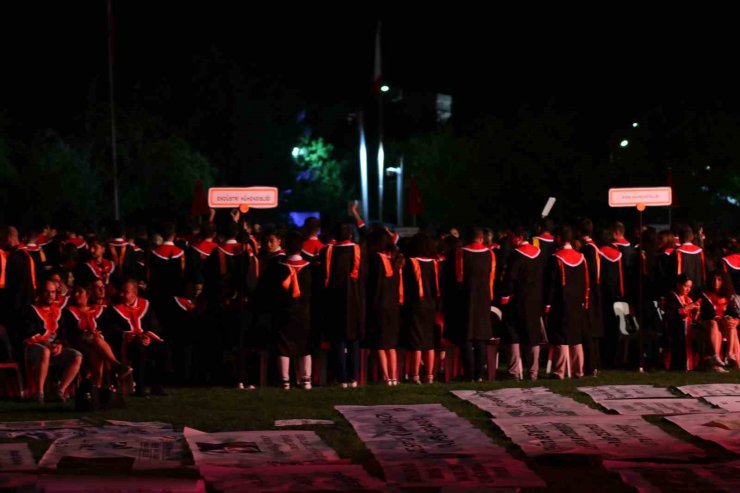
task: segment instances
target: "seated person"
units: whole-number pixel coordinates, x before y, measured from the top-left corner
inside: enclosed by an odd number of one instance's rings
[[[714,271],[708,277],[708,282],[702,295],[702,301],[700,317],[703,326],[708,334],[711,345],[710,364],[716,367],[724,367],[725,364],[721,356],[723,339],[728,341],[727,354],[728,363],[737,369],[739,347],[738,349],[737,320],[728,309],[728,305],[734,294],[733,285],[728,275],[720,271]]]
[[[56,397],[62,401],[66,400],[66,393],[67,389],[78,373],[82,362],[82,353],[63,345],[60,335],[65,335],[65,330],[61,307],[57,303],[57,287],[53,281],[43,281],[39,287],[38,301],[29,307],[25,318],[23,342],[26,348],[26,362],[28,374],[32,375],[37,391],[36,397],[39,402],[44,402],[44,389],[49,368],[56,366],[62,367],[62,374],[60,383],[56,391]]]
[[[133,366],[138,377],[139,385],[136,389],[136,395],[144,395],[144,385],[151,385],[151,395],[166,395],[162,384],[164,375],[164,349],[163,340],[158,334],[159,326],[153,310],[149,301],[138,296],[138,284],[136,280],[130,279],[122,284],[120,303],[113,305],[111,312],[111,332],[119,346],[123,361]]]

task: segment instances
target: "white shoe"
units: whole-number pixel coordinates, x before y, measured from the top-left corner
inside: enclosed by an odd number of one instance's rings
[[[351,381],[349,385],[350,387],[351,388],[357,388],[358,386],[358,382],[356,381],[352,381],[352,383]]]
[[[344,389],[346,389],[350,386],[346,383],[340,383],[340,387]]]
[[[303,378],[301,382],[301,387],[305,390],[310,390],[312,389],[312,385],[311,380],[310,378]]]

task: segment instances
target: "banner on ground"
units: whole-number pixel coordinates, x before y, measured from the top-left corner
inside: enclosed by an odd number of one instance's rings
[[[173,430],[172,424],[161,422],[136,422],[113,420],[106,420],[105,423],[112,426],[123,427],[145,430],[150,431],[166,431]]]
[[[633,487],[640,493],[675,493],[679,491],[689,492],[693,491],[730,492],[740,491],[740,461],[717,464],[666,464],[638,462],[602,461],[605,469],[619,474],[623,482]]]
[[[27,443],[0,443],[0,472],[21,471],[36,470],[36,465]]]
[[[554,454],[571,454],[596,455],[614,459],[634,459],[657,458],[684,460],[705,456],[701,449],[677,439],[639,417],[609,415],[603,414],[599,416],[579,416],[516,418],[499,418],[492,421],[529,456],[536,456]]]
[[[274,425],[276,427],[303,426],[312,425],[333,425],[334,421],[330,420],[314,419],[289,419],[285,420],[275,420]]]
[[[724,410],[732,412],[740,412],[740,396],[710,396],[702,398],[707,402]]]
[[[725,383],[723,384],[700,384],[677,387],[678,390],[693,397],[724,396],[740,396],[740,384],[729,384]]]
[[[619,414],[624,415],[658,415],[689,414],[704,413],[716,411],[716,409],[695,399],[688,399],[678,398],[672,399],[659,398],[655,399],[604,400],[599,402],[599,404],[610,410],[615,411]]]
[[[515,388],[486,391],[479,391],[465,390],[451,391],[455,396],[468,401],[495,417],[513,417],[603,415],[600,411],[561,395],[553,393],[541,387],[534,388]]]
[[[336,452],[323,442],[314,431],[243,431],[208,433],[185,427],[183,432],[192,453],[195,462],[198,467],[207,465],[237,467],[249,467],[282,464],[297,464],[339,461]]]
[[[39,491],[46,493],[99,493],[103,492],[128,493],[206,493],[205,482],[201,479],[184,479],[153,477],[102,477],[80,476],[71,477],[57,476],[48,476],[38,480]]]
[[[0,430],[42,430],[68,428],[74,428],[89,427],[93,426],[91,423],[80,419],[69,419],[65,420],[52,420],[32,421],[0,422]]]
[[[438,486],[457,484],[496,486],[544,486],[543,482],[523,463],[510,457],[503,447],[496,445],[481,431],[462,418],[439,404],[415,405],[336,406],[337,410],[351,423],[360,438],[371,451],[383,468],[387,481],[403,486],[421,485]]]
[[[713,413],[689,415],[672,416],[664,418],[677,425],[687,432],[702,439],[714,442],[726,449],[740,455],[740,413],[727,413]]]
[[[666,388],[655,387],[650,385],[606,385],[608,386],[584,387],[578,387],[579,391],[588,395],[597,403],[607,400],[628,399],[665,398],[673,398],[678,397]]]
[[[84,436],[58,440],[53,443],[39,462],[39,467],[52,469],[61,468],[106,467],[118,469],[165,469],[180,468],[183,457],[182,435],[176,432],[162,433],[143,432],[135,435],[126,430],[119,433],[107,431]]]
[[[362,466],[350,464],[307,464],[303,465],[278,465],[255,468],[240,468],[205,465],[199,468],[201,474],[214,489],[227,493],[250,492],[333,491],[385,491],[385,483],[367,474]]]

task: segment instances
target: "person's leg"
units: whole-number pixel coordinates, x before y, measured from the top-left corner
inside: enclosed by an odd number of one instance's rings
[[[412,370],[412,374],[411,378],[413,383],[421,383],[419,374],[421,363],[421,358],[422,352],[418,350],[414,350],[412,355],[413,359]]]
[[[431,349],[424,351],[424,362],[426,370],[426,383],[434,383],[434,368],[435,350]]]
[[[460,348],[462,354],[465,373],[465,378],[470,381],[475,380],[474,371],[474,364],[473,345],[473,341],[466,341]]]
[[[475,368],[474,371],[475,379],[479,381],[483,379],[484,372],[484,368],[486,364],[487,360],[487,349],[485,341],[475,341],[474,344]]]
[[[389,374],[388,362],[388,358],[386,352],[386,350],[382,349],[378,349],[377,352],[382,378],[384,382],[388,382],[392,379]]]
[[[713,366],[722,366],[721,354],[722,350],[722,335],[718,324],[716,320],[705,321],[703,325],[704,325],[706,332],[706,337],[710,345],[710,352],[709,356],[710,362]]]
[[[522,364],[521,357],[520,344],[518,343],[508,344],[509,353],[509,357],[507,373],[510,377],[518,378],[522,378],[521,372]]]
[[[347,344],[347,363],[349,372],[347,376],[351,386],[356,387],[359,373],[359,342],[358,340],[352,341]]]
[[[32,375],[37,391],[38,400],[43,402],[44,396],[44,388],[49,368],[50,352],[49,348],[40,344],[32,344],[26,348],[26,363],[28,374]]]
[[[311,389],[312,369],[312,358],[310,354],[306,354],[298,358],[298,371],[301,385],[305,390]]]
[[[287,390],[290,388],[290,377],[289,373],[290,363],[290,358],[286,356],[279,356],[278,359],[279,371],[283,388]]]
[[[388,349],[386,351],[388,355],[388,360],[389,378],[392,380],[393,384],[397,384],[398,380],[398,369],[397,354],[396,349]]]
[[[554,345],[553,350],[552,369],[551,374],[560,379],[564,379],[566,372],[566,365],[568,349],[568,345]]]
[[[341,384],[348,384],[347,365],[347,349],[348,343],[345,341],[340,341],[333,344],[334,356],[336,367],[336,381]]]
[[[80,352],[70,348],[64,348],[56,357],[63,369],[59,389],[59,394],[65,394],[67,389],[79,372],[82,362],[82,355]]]
[[[738,319],[724,319],[722,324],[723,336],[728,340],[727,358],[731,366],[736,368],[740,367],[740,340],[738,336]]]
[[[569,346],[569,350],[571,366],[571,374],[576,378],[582,378],[584,375],[584,352],[582,343]]]
[[[533,345],[528,347],[527,358],[528,378],[533,381],[537,380],[539,372],[540,345]]]

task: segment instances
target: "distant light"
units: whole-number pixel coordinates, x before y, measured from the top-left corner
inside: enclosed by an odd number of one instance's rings
[[[382,93],[383,92],[388,92],[390,89],[388,85],[382,85],[380,89]]]
[[[633,122],[632,125],[633,128],[637,128],[639,125],[639,123],[637,122]]]
[[[292,154],[293,158],[298,158],[299,154],[300,156],[301,149],[298,147],[294,147],[292,150]]]
[[[707,165],[705,169],[707,170],[705,171],[709,171],[711,170],[711,166],[709,165]]]
[[[625,139],[620,142],[620,147],[627,147],[629,145],[629,141]]]

